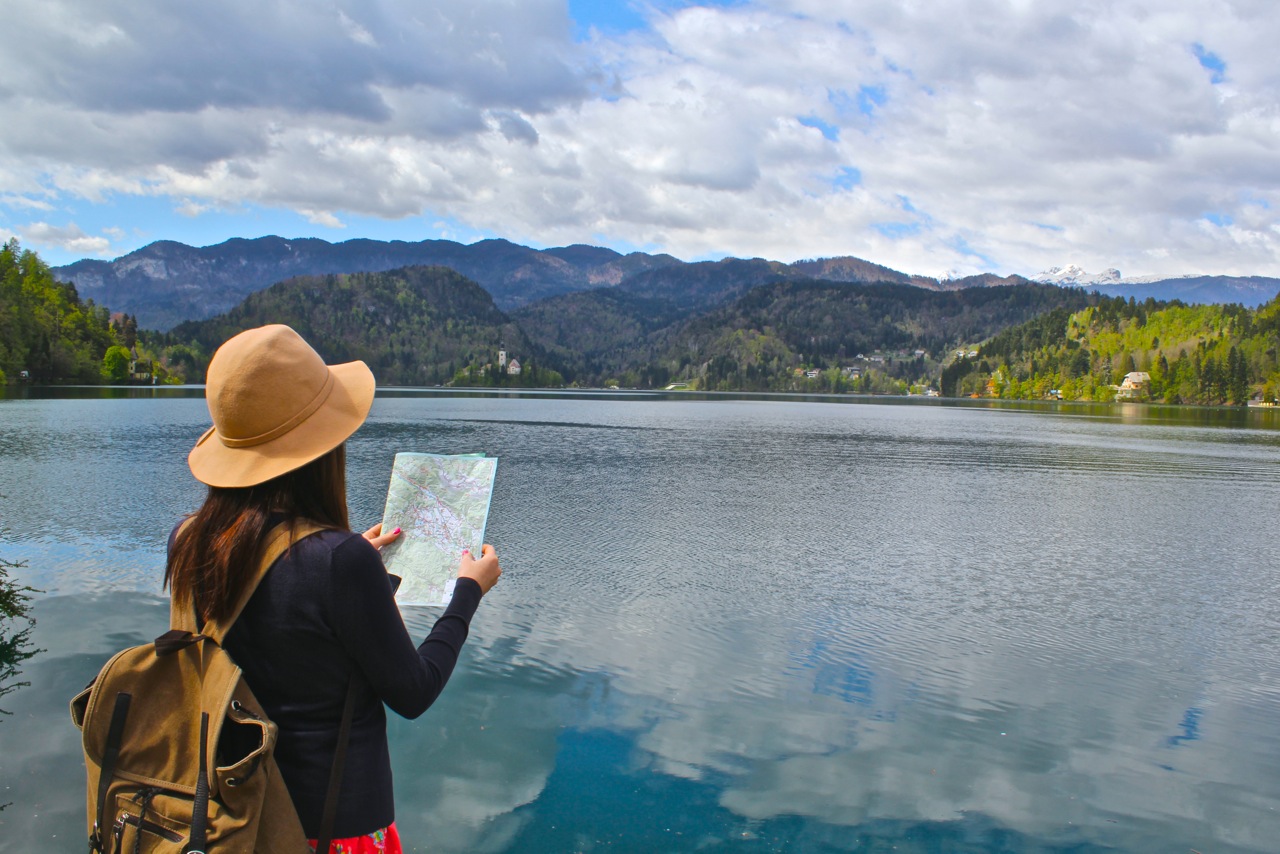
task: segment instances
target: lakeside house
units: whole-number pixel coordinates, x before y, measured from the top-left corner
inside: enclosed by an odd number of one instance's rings
[[[129,361],[128,368],[128,373],[130,381],[143,383],[150,382],[154,382],[154,373],[152,360],[138,358],[136,351],[132,354],[133,358]]]
[[[1135,371],[1126,374],[1120,385],[1116,387],[1116,400],[1130,399],[1140,396],[1150,383],[1150,376],[1149,372]]]

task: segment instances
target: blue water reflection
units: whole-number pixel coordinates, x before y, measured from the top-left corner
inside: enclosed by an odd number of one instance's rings
[[[378,519],[395,450],[483,451],[501,457],[489,536],[503,552],[504,581],[481,609],[455,683],[421,721],[392,721],[399,824],[413,849],[439,851],[1172,851],[1274,851],[1280,802],[1280,624],[1270,530],[1280,468],[1280,430],[1248,413],[1144,412],[768,400],[465,396],[400,391],[383,394],[349,450],[353,522]],[[48,650],[26,667],[32,686],[8,697],[14,716],[0,720],[1,851],[40,850],[54,837],[80,839],[83,785],[65,702],[114,648],[158,634],[166,616],[158,585],[167,526],[202,497],[185,468],[185,452],[208,421],[199,397],[0,400],[0,557],[29,562],[23,579],[50,592],[37,603],[37,644]],[[405,617],[414,633],[426,632],[432,613],[414,608]]]

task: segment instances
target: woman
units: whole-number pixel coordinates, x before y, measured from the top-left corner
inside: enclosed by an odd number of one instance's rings
[[[479,560],[464,551],[453,599],[422,644],[414,648],[393,598],[393,586],[376,549],[398,537],[399,530],[382,535],[380,524],[361,535],[350,532],[346,502],[344,441],[365,421],[374,397],[374,378],[363,361],[329,366],[289,326],[273,325],[243,332],[223,344],[210,363],[205,391],[213,423],[188,456],[194,476],[210,487],[204,505],[172,534],[165,579],[177,608],[194,608],[199,623],[228,616],[256,566],[256,558],[268,534],[279,525],[317,524],[324,529],[300,540],[271,566],[223,643],[280,732],[275,755],[307,835],[315,845],[349,683],[354,682],[355,708],[333,835],[333,852],[401,851],[396,831],[384,706],[413,719],[431,706],[450,676],[477,605],[502,574],[495,551],[486,544]]]

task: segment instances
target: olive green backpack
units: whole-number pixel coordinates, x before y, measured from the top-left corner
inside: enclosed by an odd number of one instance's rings
[[[171,612],[171,630],[152,643],[125,649],[110,659],[93,682],[71,701],[71,716],[82,733],[87,780],[89,850],[100,854],[228,852],[311,852],[298,817],[273,756],[278,728],[271,722],[243,679],[239,668],[220,644],[271,565],[295,542],[321,528],[301,522],[292,532],[283,524],[269,534],[257,571],[228,620],[197,627],[194,613]],[[354,704],[354,691],[349,687],[318,848],[325,852],[331,832]]]

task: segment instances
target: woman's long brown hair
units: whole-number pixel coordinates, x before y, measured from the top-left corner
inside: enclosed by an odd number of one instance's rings
[[[302,518],[330,527],[349,530],[345,480],[345,445],[340,445],[326,455],[302,467],[261,484],[240,488],[210,487],[205,502],[178,533],[169,554],[164,579],[178,608],[193,607],[204,622],[229,618],[245,586],[255,573],[259,553],[272,526],[271,516],[283,516],[292,527]]]

